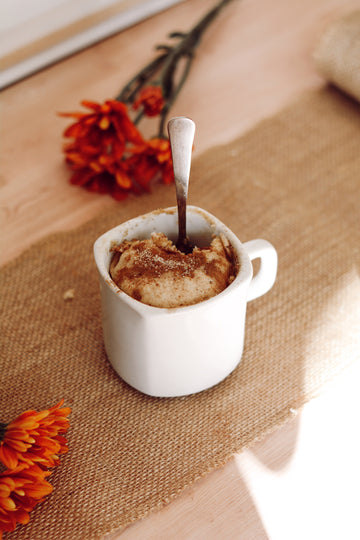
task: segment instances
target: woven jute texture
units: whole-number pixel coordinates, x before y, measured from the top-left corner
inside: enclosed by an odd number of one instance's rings
[[[360,356],[360,210],[360,106],[335,90],[325,89],[307,94],[290,107],[264,122],[240,139],[210,150],[193,161],[189,201],[206,209],[224,221],[244,242],[261,236],[273,243],[279,254],[278,280],[270,293],[248,304],[245,352],[241,363],[224,382],[202,393],[181,398],[152,398],[135,391],[119,378],[108,363],[103,347],[97,274],[92,253],[93,242],[104,230],[136,215],[174,202],[173,187],[158,186],[151,195],[127,200],[111,213],[103,214],[76,230],[47,237],[1,270],[1,282],[6,292],[1,310],[3,351],[0,400],[3,420],[8,421],[27,408],[45,409],[63,397],[73,410],[68,434],[70,451],[50,478],[55,491],[33,511],[29,525],[20,527],[8,537],[34,540],[51,539],[97,539],[162,507],[198,479],[291,418],[292,414]],[[62,295],[73,288],[74,298],[66,301]]]
[[[314,60],[319,70],[325,78],[356,99],[360,101],[360,11],[354,11],[349,13],[342,17],[331,22],[322,34],[314,52]]]

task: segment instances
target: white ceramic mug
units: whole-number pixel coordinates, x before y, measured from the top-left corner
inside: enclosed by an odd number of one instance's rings
[[[200,247],[209,245],[213,235],[224,234],[230,241],[241,267],[235,279],[223,292],[212,298],[194,305],[170,309],[149,306],[136,300],[120,290],[110,277],[109,268],[111,257],[110,247],[125,240],[149,238],[151,232],[163,232],[171,239],[175,241],[177,237],[177,212],[176,207],[155,211],[128,221],[103,234],[94,244],[94,255],[100,277],[103,329],[106,353],[115,371],[131,386],[148,395],[162,397],[172,397],[186,395],[204,390],[218,383],[231,373],[241,360],[244,342],[245,318],[247,301],[255,299],[268,291],[274,284],[277,271],[277,254],[275,248],[267,241],[259,239],[242,244],[236,236],[218,219],[198,207],[187,206],[187,232],[192,242]],[[254,278],[251,260],[260,257],[260,269]]]

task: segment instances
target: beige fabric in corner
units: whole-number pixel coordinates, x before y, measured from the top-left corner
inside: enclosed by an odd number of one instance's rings
[[[111,369],[103,349],[98,279],[92,253],[93,242],[102,232],[133,216],[174,202],[174,187],[158,186],[150,196],[134,197],[122,203],[111,213],[105,213],[75,231],[49,236],[0,271],[0,279],[4,292],[1,314],[2,344],[0,408],[3,421],[9,421],[27,408],[44,409],[62,399],[73,408],[68,436],[70,450],[50,479],[55,491],[32,512],[30,523],[11,534],[8,538],[25,540],[62,539],[97,539],[162,507],[198,479],[291,418],[294,411],[322,390],[323,386],[360,357],[360,209],[360,106],[335,90],[324,90],[304,96],[300,101],[266,121],[238,140],[210,150],[193,162],[189,202],[205,208],[227,224],[244,242],[260,236],[272,242],[279,253],[279,270],[276,284],[268,294],[248,304],[245,350],[241,364],[225,381],[210,390],[184,398],[160,399],[143,395],[126,385]]]
[[[360,11],[356,11],[348,14],[341,18],[332,22],[326,29],[322,35],[316,48],[314,54],[315,63],[319,71],[326,79],[351,96],[360,101]]]

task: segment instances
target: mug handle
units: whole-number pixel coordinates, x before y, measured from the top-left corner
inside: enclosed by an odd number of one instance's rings
[[[243,245],[251,261],[257,258],[261,258],[260,267],[258,273],[251,280],[248,291],[247,301],[250,301],[261,296],[270,290],[274,284],[276,278],[278,258],[276,250],[268,241],[261,239],[254,239],[243,244]]]

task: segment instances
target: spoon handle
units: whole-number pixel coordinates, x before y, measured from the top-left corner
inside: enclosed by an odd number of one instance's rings
[[[184,117],[173,117],[168,123],[168,130],[172,154],[173,166],[175,181],[178,211],[179,235],[177,244],[179,249],[186,245],[186,206],[188,191],[191,161],[191,157],[195,131],[195,124],[191,119]]]

